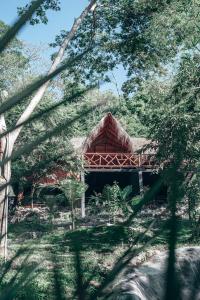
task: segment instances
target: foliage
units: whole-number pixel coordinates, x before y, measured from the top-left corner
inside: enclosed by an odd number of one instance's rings
[[[46,13],[46,11],[50,10],[59,11],[60,9],[60,0],[45,0],[35,12],[35,15],[31,18],[30,23],[32,25],[33,25],[37,24],[41,22],[42,23],[47,24],[48,20]],[[23,7],[18,7],[18,11],[19,15],[22,15],[28,9],[29,5],[28,4]]]
[[[75,246],[77,246],[81,254],[82,275],[84,283],[82,291],[87,298],[95,299],[91,294],[98,290],[99,283],[103,282],[120,258],[129,247],[132,240],[136,249],[138,247],[142,261],[145,260],[155,252],[166,246],[168,231],[164,230],[156,238],[152,244],[153,247],[145,251],[138,244],[138,236],[142,237],[140,243],[144,247],[149,238],[148,234],[143,235],[141,231],[148,229],[151,219],[142,215],[135,220],[134,226],[128,227],[120,225],[104,226],[98,226],[90,228],[83,228],[72,231],[60,230],[56,225],[52,228],[47,228],[47,224],[39,223],[39,219],[33,223],[27,222],[21,222],[17,224],[10,224],[9,237],[11,242],[10,246],[14,254],[20,248],[19,239],[23,245],[28,247],[27,252],[21,253],[19,257],[13,258],[12,266],[9,269],[7,264],[1,268],[2,273],[7,266],[7,275],[0,284],[0,288],[1,296],[5,286],[5,280],[8,287],[13,277],[19,271],[18,279],[20,279],[24,269],[20,269],[21,261],[28,255],[27,265],[36,267],[33,271],[33,278],[29,277],[25,283],[17,289],[13,289],[13,299],[20,300],[24,299],[32,291],[30,299],[63,299],[58,297],[59,293],[55,280],[55,275],[62,286],[59,287],[68,299],[77,299],[74,294],[77,293],[77,284],[76,269],[77,263],[75,253]],[[179,244],[184,246],[188,244],[188,239],[192,234],[191,228],[189,224],[186,220],[179,220],[180,231],[179,232]],[[156,234],[166,221],[161,217],[154,227],[150,228],[149,233]],[[37,236],[34,241],[30,235],[30,231],[36,232]],[[29,254],[28,250],[34,244],[34,251]],[[60,272],[54,274],[56,266]],[[38,270],[36,263],[40,266]],[[43,226],[45,229],[38,228]],[[51,255],[55,252],[55,256]]]
[[[168,180],[169,188],[169,205],[170,215],[168,244],[169,248],[169,253],[166,276],[166,288],[165,299],[179,299],[180,290],[177,282],[175,266],[175,248],[178,240],[177,203],[183,196],[184,175],[197,167],[199,159],[199,80],[198,71],[199,73],[198,42],[198,31],[199,5],[198,1],[146,1],[101,1],[102,6],[98,7],[94,13],[90,14],[67,53],[73,56],[75,52],[86,48],[94,42],[94,37],[97,38],[95,46],[79,67],[78,63],[67,72],[68,77],[74,72],[73,78],[80,82],[89,82],[93,76],[95,82],[110,69],[112,69],[120,62],[128,68],[130,80],[125,87],[127,92],[138,91],[136,98],[142,91],[141,81],[154,74],[161,74],[167,63],[172,62],[182,52],[187,55],[182,59],[173,82],[163,92],[156,89],[152,96],[144,91],[146,97],[144,106],[150,108],[143,120],[148,123],[149,135],[158,144],[158,158],[161,162],[170,161],[170,166],[164,173],[164,178]],[[108,285],[130,261],[133,257],[137,255],[155,240],[158,234],[162,233],[167,225],[165,221],[163,225],[150,239],[146,234],[150,226],[146,227],[143,234],[138,233],[132,243],[114,264],[113,268],[101,277],[100,286],[91,292],[87,299],[97,299],[103,296],[103,291]],[[73,250],[76,262],[75,267],[76,290],[73,296],[81,298],[81,288],[89,285],[90,281],[83,281],[83,268],[80,252],[83,248],[77,247],[77,236],[75,231],[75,239],[71,238],[69,248]],[[108,189],[104,194],[108,199],[108,209],[110,213],[113,208],[115,217],[118,190],[116,186],[112,189]],[[57,291],[57,295],[61,295],[62,286],[59,274],[60,266],[55,259],[53,262],[54,282]],[[151,189],[144,197],[133,211],[128,221],[131,222],[146,201],[154,195]],[[8,286],[11,297],[22,285],[23,280],[16,283],[15,276],[6,287]],[[71,197],[75,198],[76,184],[65,189]],[[60,244],[62,249],[65,254],[66,250],[63,244],[63,236],[61,241],[55,236],[57,248]],[[154,80],[154,89],[157,82],[160,87],[162,81]],[[120,226],[124,237],[126,226]],[[52,247],[52,256],[56,253],[56,247]],[[89,277],[91,281],[94,272]]]
[[[116,182],[111,186],[107,185],[106,185],[103,190],[102,195],[102,200],[105,201],[105,208],[108,213],[109,217],[109,224],[111,220],[112,220],[114,224],[117,214],[119,211],[119,191],[120,189]]]
[[[182,57],[176,76],[174,78],[173,82],[167,82],[161,83],[155,80],[145,85],[135,97],[135,102],[141,101],[143,109],[140,109],[138,113],[142,122],[148,124],[149,137],[157,143],[157,158],[162,163],[169,161],[174,162],[178,159],[181,163],[181,170],[182,174],[198,174],[199,170],[200,147],[199,144],[200,137],[199,132],[199,126],[200,112],[199,107],[200,103],[199,92],[199,64],[200,58],[199,54],[187,54]],[[191,197],[191,188],[188,187],[187,177],[186,175],[185,186],[185,192]],[[200,184],[196,181],[194,181],[195,186],[193,198],[198,196],[197,188]],[[191,199],[191,203],[195,201]],[[190,193],[186,191],[189,189]],[[192,186],[192,180],[190,184]]]
[[[103,92],[94,88],[92,91],[87,92],[84,96],[80,97],[72,103],[67,103],[67,105],[64,109],[66,115],[76,117],[77,115],[78,107],[82,107],[83,111],[88,109],[91,107],[91,103],[95,105],[105,100],[105,104],[102,106],[94,108],[88,119],[88,116],[83,114],[83,117],[75,122],[68,131],[69,137],[87,136],[91,131],[100,121],[106,112],[110,112],[118,119],[129,135],[136,137],[139,136],[146,136],[148,127],[143,124],[140,119],[134,106],[131,101],[122,97],[120,99],[110,91]]]
[[[197,192],[200,188],[199,182],[195,183],[195,180],[191,185],[195,184],[193,191],[190,187],[190,193],[187,193],[188,180],[190,181],[192,175],[200,173],[198,168],[200,155],[199,138],[199,121],[200,117],[199,112],[199,55],[198,50],[196,53],[192,52],[185,54],[180,57],[180,63],[172,82],[168,82],[165,86],[161,81],[155,79],[149,86],[144,85],[144,89],[139,92],[136,98],[141,94],[143,95],[145,110],[141,114],[143,121],[148,123],[149,131],[149,136],[154,141],[154,145],[157,150],[157,156],[158,160],[164,167],[162,174],[163,180],[168,184],[168,202],[170,213],[170,226],[168,267],[166,274],[167,280],[165,300],[174,297],[175,300],[180,292],[179,287],[174,284],[178,281],[175,271],[175,260],[176,262],[175,250],[178,232],[177,221],[177,205],[184,197],[188,197],[189,207],[188,213],[192,218],[191,209],[194,211],[198,209]],[[193,228],[194,234],[198,239],[199,233],[199,220],[197,217],[197,222],[193,219]],[[197,204],[195,208],[193,203]]]
[[[69,171],[78,168],[80,164],[77,158],[74,157],[74,152],[70,143],[68,136],[67,137],[64,131],[62,134],[58,135],[47,140],[42,144],[38,145],[32,152],[31,155],[25,153],[20,158],[13,162],[12,168],[13,172],[13,178],[15,183],[19,181],[23,181],[28,183],[39,182],[41,178],[47,177],[56,170],[60,169],[65,171]],[[17,147],[21,147],[28,140],[30,142],[35,140],[39,136],[50,128],[54,127],[61,121],[65,119],[65,112],[64,107],[62,107],[50,115],[46,116],[46,115],[41,118],[37,122],[33,122],[26,126],[24,128],[21,133],[21,139],[17,140],[16,145]],[[54,103],[53,95],[49,93],[44,98],[42,105],[39,105],[37,111],[47,108]],[[12,115],[10,119],[10,123],[14,117],[16,119],[16,113],[12,111]]]
[[[78,179],[70,178],[68,178],[59,182],[58,187],[64,194],[68,203],[70,203],[71,214],[72,228],[73,229],[75,229],[75,208],[79,200],[79,203],[82,196],[86,189],[86,185],[83,183]]]
[[[122,64],[127,71],[128,80],[124,84],[123,88],[126,94],[136,91],[143,81],[155,74],[162,76],[170,73],[170,64],[177,63],[180,53],[198,50],[199,36],[199,11],[200,9],[198,1],[190,1],[186,0],[176,1],[158,1],[106,0],[100,0],[94,12],[88,15],[81,26],[76,36],[72,41],[71,46],[66,53],[66,56],[73,55],[84,49],[93,45],[92,49],[81,63],[73,67],[73,72],[69,71],[64,77],[68,78],[69,74],[74,78],[74,82],[87,83],[88,81],[97,82],[102,79],[109,80],[108,76],[108,72],[114,69],[117,65]],[[60,35],[56,37],[53,47],[59,45],[68,32],[62,31]]]
[[[12,40],[12,41],[4,52],[0,54],[0,87],[1,93],[4,89],[5,90],[9,93],[13,93],[19,86],[19,81],[20,83],[25,76],[25,73],[27,77],[27,72],[29,68],[29,59],[25,54],[23,50],[24,49],[23,44],[19,39],[16,38]],[[4,22],[0,21],[0,37],[2,37],[8,29],[9,28]]]
[[[200,219],[200,182],[199,173],[195,174],[191,180],[188,184],[185,192],[188,199],[188,209],[189,219],[194,221],[194,223],[198,224]]]
[[[20,181],[22,187],[37,181],[42,177],[46,176],[57,168],[63,168],[67,170],[75,168],[79,165],[78,160],[74,159],[74,154],[68,138],[64,131],[63,133],[46,141],[46,142],[37,146],[30,155],[26,153],[12,163],[13,183],[17,189]],[[21,41],[15,38],[1,55],[0,60],[1,65],[0,86],[1,91],[5,89],[8,94],[11,95],[17,90],[21,88],[26,84],[31,82],[39,76],[33,71],[31,66],[34,62],[31,57],[26,55],[26,48]],[[48,115],[44,114],[39,120],[31,122],[25,126],[15,144],[16,148],[19,148],[24,145],[27,141],[32,142],[40,135],[49,129],[55,127],[58,123],[66,120],[66,116],[69,110],[63,105]],[[30,98],[28,98],[5,113],[7,127],[12,128],[21,114],[25,109]],[[46,93],[42,102],[37,108],[35,112],[38,113],[47,109],[54,104],[57,97],[57,94],[54,89]],[[0,35],[4,34],[9,27],[2,22],[0,22]],[[65,131],[69,131],[68,127]]]
[[[132,186],[126,186],[125,188],[121,189],[117,183],[118,182],[114,182],[113,185],[105,185],[102,192],[98,194],[96,193],[90,197],[89,205],[89,209],[91,213],[95,215],[103,213],[107,213],[109,220],[108,220],[110,224],[111,220],[114,224],[118,215],[123,215],[124,218],[127,218],[130,213],[132,212],[131,205],[132,200],[131,199],[132,190]]]
[[[76,201],[80,199],[82,195],[85,190],[86,186],[80,181],[77,179],[69,178],[65,180],[64,180],[59,183],[59,187],[63,193],[65,194],[66,200],[67,198],[70,202],[72,201]]]

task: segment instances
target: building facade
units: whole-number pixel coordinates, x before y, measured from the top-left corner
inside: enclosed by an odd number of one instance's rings
[[[82,217],[85,217],[85,203],[94,191],[98,193],[102,191],[103,187],[107,184],[112,184],[113,182],[117,182],[121,188],[132,184],[135,194],[143,194],[144,190],[144,186],[152,185],[155,181],[157,176],[155,171],[158,167],[155,160],[155,152],[153,144],[151,141],[144,138],[133,138],[128,135],[119,122],[111,113],[108,113],[99,123],[86,138],[73,138],[71,141],[74,148],[78,155],[82,156],[84,166],[84,170],[81,174],[81,180],[87,184],[88,188],[82,198],[81,205]]]

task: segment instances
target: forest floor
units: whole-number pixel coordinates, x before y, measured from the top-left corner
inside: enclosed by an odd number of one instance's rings
[[[13,274],[18,271],[23,278],[21,265],[28,264],[30,277],[27,288],[20,291],[23,295],[22,299],[51,299],[55,293],[61,295],[56,299],[64,299],[64,295],[67,295],[66,299],[76,299],[79,292],[84,293],[88,295],[100,287],[106,285],[112,280],[113,268],[120,264],[123,258],[122,266],[124,269],[124,257],[127,258],[127,264],[131,261],[136,265],[140,264],[156,253],[157,250],[167,249],[168,229],[163,227],[167,217],[165,213],[165,207],[159,207],[159,209],[148,208],[135,217],[130,226],[122,226],[121,224],[105,225],[97,222],[98,216],[89,217],[83,222],[79,222],[79,228],[73,231],[69,229],[69,223],[63,212],[57,212],[57,216],[52,220],[48,213],[37,209],[32,210],[23,218],[14,221],[14,223],[9,225],[9,237],[8,241],[9,253],[10,258],[14,257],[12,265]],[[192,238],[192,231],[190,223],[188,219],[180,216],[178,223],[178,245],[191,245],[196,243]],[[122,270],[121,266],[116,272],[117,273]]]

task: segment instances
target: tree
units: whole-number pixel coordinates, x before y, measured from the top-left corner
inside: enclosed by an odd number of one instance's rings
[[[34,15],[30,20],[30,24],[33,25],[37,24],[41,22],[45,24],[47,24],[48,20],[48,18],[46,14],[46,11],[49,10],[59,11],[60,9],[60,1],[58,0],[44,0],[40,6],[35,10],[35,14]],[[25,7],[18,7],[18,11],[19,15],[21,15],[26,12],[26,11],[29,7],[28,3]]]
[[[75,228],[75,206],[77,202],[82,196],[86,189],[86,185],[79,180],[73,178],[69,178],[67,179],[62,181],[58,184],[58,188],[63,192],[66,198],[66,202],[70,203],[71,214],[72,230],[76,229]]]
[[[80,53],[93,46],[91,50],[87,52],[80,64],[74,64],[63,76],[63,78],[70,77],[72,84],[77,83],[84,83],[97,82],[101,79],[107,79],[106,71],[114,69],[120,62],[126,68],[129,79],[124,86],[124,90],[127,94],[138,91],[143,81],[153,75],[160,75],[170,70],[169,63],[177,62],[181,53],[191,52],[192,53],[199,51],[198,46],[199,29],[198,25],[199,19],[199,6],[198,1],[181,0],[161,1],[104,0],[100,0],[94,9],[95,1],[91,1],[89,5],[79,19],[77,19],[70,32],[62,32],[61,36],[57,37],[54,45],[60,46],[60,52],[54,56],[54,61],[50,73],[57,67],[63,57],[75,57],[76,54]],[[27,120],[40,101],[49,83],[46,83],[36,94],[20,117],[17,122],[18,128],[11,133],[13,134],[6,137],[9,142],[9,150],[5,154],[7,158],[11,155],[15,141],[19,135],[23,121]],[[45,22],[42,18],[45,8],[56,8],[59,1],[44,1],[44,6],[37,13],[38,20]],[[6,178],[10,178],[9,163],[7,165]]]
[[[176,75],[173,80],[162,82],[156,79],[143,86],[143,89],[134,97],[135,105],[140,101],[143,102],[143,109],[139,112],[142,123],[148,124],[149,130],[149,137],[158,142],[158,156],[163,161],[168,159],[172,160],[179,156],[181,151],[182,159],[190,162],[190,167],[196,169],[195,164],[198,163],[200,153],[199,144],[199,108],[200,102],[199,95],[199,67],[200,55],[189,54],[182,57],[182,59]]]
[[[5,135],[1,140],[3,148],[3,159],[7,160],[2,169],[2,175],[5,179],[8,184],[11,178],[11,158],[15,143],[22,129],[24,122],[29,119],[29,118],[35,109],[42,99],[49,85],[49,80],[44,85],[40,87],[18,119],[16,123],[17,128],[10,133]],[[61,62],[64,55],[65,49],[68,47],[69,43],[74,36],[79,27],[83,20],[91,10],[93,10],[96,2],[95,0],[91,0],[89,4],[79,17],[75,21],[70,31],[65,38],[62,43],[58,52],[55,56],[51,67],[48,73],[49,74],[53,73]],[[5,187],[1,194],[0,205],[0,216],[1,240],[0,253],[6,256],[7,254],[6,240],[7,238],[7,200],[8,189],[9,188]],[[6,131],[6,124],[5,119],[3,115],[1,115],[2,127],[1,125],[0,132],[2,133]]]
[[[0,99],[1,103],[5,101],[5,97],[9,93],[13,93],[16,87],[23,77],[27,71],[29,67],[29,59],[23,53],[23,46],[21,42],[15,38],[12,41],[9,46],[0,56],[0,70],[1,68],[0,77]],[[7,227],[6,222],[6,218],[7,216],[6,211],[8,207],[4,200],[5,198],[5,194],[9,191],[5,190],[1,190],[0,209],[0,215],[1,235],[5,235],[6,227]],[[8,170],[5,165],[0,171],[1,179],[1,184],[3,187],[6,183],[4,175]],[[3,133],[6,129],[6,124],[5,119],[2,114],[0,117],[0,133]],[[1,151],[4,151],[3,158],[5,157],[6,146],[7,142],[5,136],[1,141]],[[1,37],[9,28],[2,22],[0,22],[0,33]],[[5,242],[6,244],[6,236],[4,236]],[[4,216],[2,215],[4,212]],[[2,248],[1,251],[2,254]]]
[[[0,88],[1,92],[5,89],[9,94],[13,93],[16,89],[16,85],[18,85],[20,80],[19,79],[28,71],[29,67],[29,59],[23,52],[24,48],[22,42],[15,38],[10,44],[9,47],[4,52],[0,54]],[[0,23],[0,36],[1,36],[8,30],[8,26],[6,26],[1,20]]]
[[[167,101],[167,108],[164,112],[169,114],[165,117],[168,124],[167,128],[162,139],[167,138],[171,142],[167,145],[163,141],[159,150],[163,153],[165,148],[165,157],[170,152],[177,156],[180,151],[183,157],[183,160],[189,163],[183,168],[183,172],[193,172],[193,174],[198,174],[199,172],[200,151],[199,142],[200,137],[199,132],[200,108],[199,75],[200,54],[193,55],[188,54],[183,57],[174,82],[167,96],[167,99],[172,99]],[[186,180],[186,192],[188,188],[188,183]],[[171,129],[171,134],[169,133]]]
[[[200,152],[199,140],[200,140],[199,126],[200,114],[199,74],[200,54],[196,54],[191,52],[182,56],[177,72],[172,81],[161,82],[155,79],[144,86],[135,98],[136,104],[138,98],[144,103],[144,112],[140,112],[142,120],[140,121],[149,125],[149,137],[156,142],[157,148],[157,160],[165,167],[161,177],[166,181],[168,188],[168,199],[169,209],[171,213],[169,247],[170,251],[167,275],[167,290],[166,299],[172,298],[171,290],[175,289],[176,282],[175,277],[175,250],[177,238],[177,204],[184,206],[183,199],[188,200],[188,212],[192,227],[194,237],[199,238],[199,222],[200,218],[199,213],[199,195],[200,187],[199,174]],[[173,293],[174,299],[178,299],[175,297]]]
[[[88,15],[82,23],[73,40],[71,41],[70,46],[67,50],[66,55],[80,52],[92,43],[93,47],[92,51],[88,52],[84,59],[79,66],[74,66],[72,77],[76,81],[85,82],[98,80],[108,79],[107,72],[114,69],[117,65],[122,64],[127,71],[128,78],[123,87],[124,92],[128,94],[136,91],[143,81],[155,74],[161,76],[165,75],[171,71],[170,65],[177,64],[180,54],[189,51],[199,51],[199,13],[200,9],[198,1],[190,1],[186,0],[160,1],[107,0],[100,0],[93,14]],[[59,46],[67,33],[62,31],[52,46]],[[65,76],[69,77],[69,71]]]
[[[118,119],[129,135],[136,137],[137,136],[146,136],[147,132],[147,127],[141,122],[137,112],[137,108],[131,100],[125,99],[122,95],[120,99],[110,91],[103,92],[96,89],[91,90],[93,91],[88,91],[84,96],[80,97],[76,100],[71,103],[67,103],[66,110],[66,115],[76,116],[78,107],[81,105],[82,109],[86,111],[93,105],[97,105],[103,101],[106,103],[102,106],[96,107],[90,115],[90,119],[87,115],[83,115],[82,119],[74,122],[69,133],[69,137],[73,132],[73,136],[87,136],[91,131],[100,121],[105,113],[109,111]]]
[[[74,153],[69,138],[69,132],[67,132],[67,136],[64,132],[47,140],[42,144],[38,145],[38,147],[33,150],[31,154],[24,154],[12,163],[12,182],[16,187],[19,186],[28,185],[33,187],[39,184],[40,180],[53,174],[56,170],[62,170],[67,172],[78,167],[78,160],[74,158]],[[33,141],[43,132],[46,132],[50,128],[55,126],[64,119],[67,112],[67,106],[61,106],[60,108],[49,115],[42,116],[36,123],[34,122],[29,123],[29,125],[22,129],[21,138],[17,140],[15,146],[18,148],[24,144],[26,140]],[[36,111],[50,107],[54,102],[54,94],[47,92],[41,104],[37,107]],[[9,123],[12,123],[16,117],[13,111],[9,119]]]

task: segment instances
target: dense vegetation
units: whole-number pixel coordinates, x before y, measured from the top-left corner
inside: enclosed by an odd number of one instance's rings
[[[85,187],[75,178],[59,182],[51,188],[57,192],[44,198],[42,194],[42,189],[38,189],[37,196],[46,206],[35,210],[18,207],[10,216],[8,247],[9,253],[7,262],[2,262],[0,282],[1,299],[108,299],[110,285],[135,256],[140,263],[153,254],[154,249],[169,249],[169,254],[166,275],[165,299],[181,299],[181,290],[175,268],[175,248],[179,245],[199,244],[200,232],[200,179],[199,175],[200,151],[200,66],[199,27],[200,5],[198,1],[178,0],[167,1],[93,0],[80,17],[75,22],[70,32],[62,31],[51,45],[61,49],[52,56],[53,66],[48,73],[53,77],[42,76],[34,70],[34,55],[16,38],[17,24],[10,28],[0,21],[0,89],[1,93],[0,122],[1,143],[2,147],[0,204],[1,230],[1,254],[6,254],[7,244],[7,217],[5,213],[8,193],[7,185],[11,182],[16,191],[28,186],[33,191],[35,181],[49,174],[56,168],[61,167],[68,172],[81,171],[82,163],[74,155],[70,140],[74,136],[86,136],[108,110],[112,112],[131,136],[149,138],[154,142],[160,167],[160,179],[145,195],[131,196],[131,186],[121,189],[116,182],[111,186],[105,186],[102,193],[93,195],[88,204],[87,218],[81,219],[77,204]],[[20,7],[18,12],[21,17],[19,26],[23,26],[24,15],[32,25],[48,22],[48,10],[60,10],[60,4],[58,0],[31,1],[34,7]],[[109,75],[118,65],[122,65],[127,72],[127,79],[122,86],[122,93],[116,95],[111,92],[102,92],[99,87],[102,81],[110,81]],[[167,202],[160,207],[154,202],[156,192],[163,183],[168,186]],[[29,13],[32,8],[35,14]],[[139,252],[144,258],[138,257]]]

